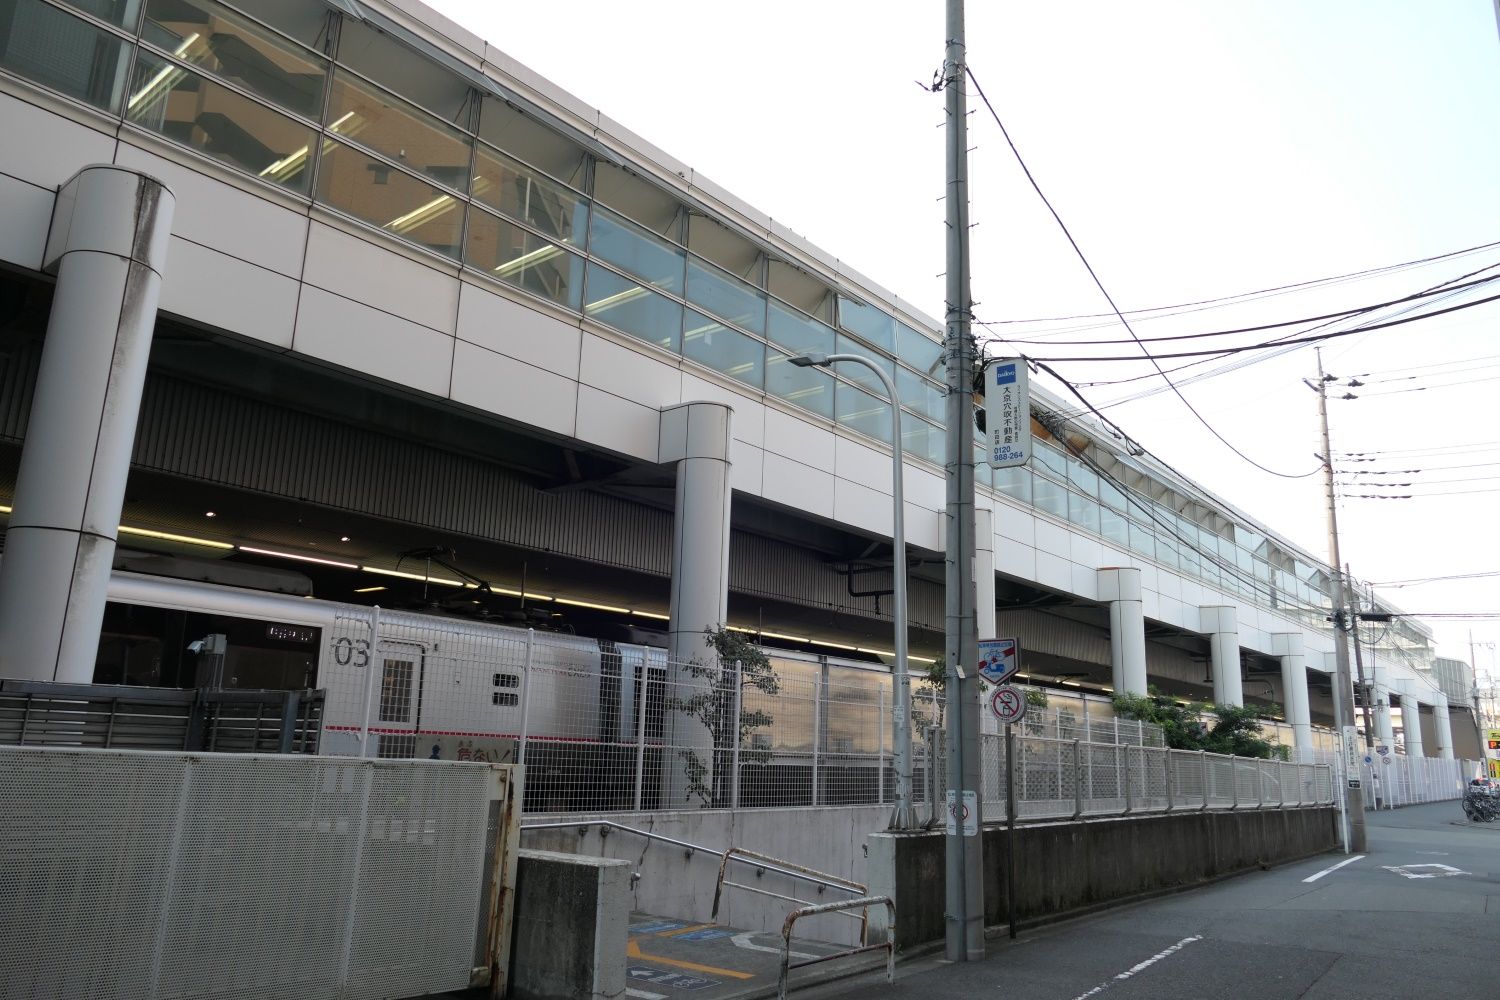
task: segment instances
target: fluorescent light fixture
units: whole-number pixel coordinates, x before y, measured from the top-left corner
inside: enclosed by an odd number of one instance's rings
[[[600,604],[560,597],[554,598],[555,603],[590,609],[624,614],[629,613],[630,609],[621,607]]]
[[[858,647],[857,651],[868,654],[887,657],[894,656],[894,652],[892,651],[870,648]]]
[[[444,194],[437,197],[413,210],[390,221],[382,227],[402,235],[444,214],[456,206],[457,202],[451,195]]]
[[[310,146],[304,146],[285,157],[274,162],[263,170],[257,176],[270,178],[277,181],[283,181],[291,176],[306,163],[310,150]]]
[[[850,651],[857,651],[858,647],[850,645],[813,639],[809,642],[816,645]]]
[[[529,592],[525,592],[492,586],[489,592],[502,595],[541,601],[554,601],[552,596]]]
[[[928,658],[908,654],[908,661],[928,664],[932,664],[936,662],[936,660],[932,658]]]
[[[623,291],[605,297],[594,302],[585,304],[585,310],[586,314],[600,313],[643,297],[649,292],[645,287],[635,286]]]
[[[9,506],[0,505],[0,513],[6,514],[10,514],[12,512],[12,508]]]
[[[762,631],[757,633],[763,637],[800,642],[811,642],[812,640],[808,637],[784,634],[767,631]]]
[[[631,614],[633,615],[661,621],[670,621],[670,616],[668,615],[649,612],[632,609]]]
[[[357,588],[353,593],[368,593],[381,592],[387,589],[384,585],[376,586],[361,588]]]
[[[1064,680],[1060,682],[1063,686],[1082,687],[1083,685],[1079,682],[1069,679],[1071,680]]]
[[[194,545],[223,550],[233,550],[236,546],[227,543],[149,529],[135,528],[120,525],[118,529],[121,533],[137,536]],[[5,512],[10,513],[8,507]]]
[[[492,272],[502,277],[507,277],[529,266],[540,265],[564,253],[561,247],[553,245],[547,245],[519,256],[494,268]]]
[[[459,587],[472,587],[474,584],[466,584],[462,581],[419,574],[410,573],[394,570],[384,569],[363,565],[356,568],[364,571],[387,576]]]
[[[746,634],[755,634],[755,630],[749,628],[731,625],[726,627],[728,630]]]
[[[292,553],[250,547],[242,545],[238,547],[240,551],[264,556],[280,558],[347,569],[358,569],[357,564]]]

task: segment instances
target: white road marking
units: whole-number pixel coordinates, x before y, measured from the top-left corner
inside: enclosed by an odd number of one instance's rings
[[[1356,855],[1347,859],[1302,880],[1305,883],[1311,883],[1347,865],[1366,857],[1366,855]]]
[[[1382,866],[1387,870],[1409,879],[1421,879],[1467,875],[1472,874],[1446,865],[1434,863],[1425,863],[1402,866]],[[1439,871],[1425,872],[1417,872],[1416,869],[1439,869]]]
[[[667,1000],[666,995],[651,992],[627,987],[625,991],[626,995],[641,1000]]]
[[[1108,988],[1113,982],[1126,980],[1182,949],[1189,944],[1203,939],[1203,935],[1196,935],[1184,939],[1132,967],[1109,980],[1078,996],[1073,1000],[1084,1000],[1097,994]]]
[[[731,937],[731,942],[736,946],[747,950],[782,955],[782,948],[763,945],[755,943],[752,938],[753,932],[746,931]],[[791,951],[787,953],[793,958],[812,959],[821,956],[795,951]]]

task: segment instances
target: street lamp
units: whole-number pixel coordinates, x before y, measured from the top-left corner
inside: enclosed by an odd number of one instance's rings
[[[837,362],[849,362],[862,365],[874,372],[885,388],[891,407],[892,423],[893,493],[894,660],[893,681],[895,689],[893,729],[896,804],[890,822],[890,830],[909,830],[917,828],[913,799],[910,726],[910,680],[908,670],[907,637],[906,555],[904,530],[903,453],[900,420],[900,400],[892,377],[872,359],[861,355],[810,353],[789,358],[792,364],[801,367],[828,367]]]

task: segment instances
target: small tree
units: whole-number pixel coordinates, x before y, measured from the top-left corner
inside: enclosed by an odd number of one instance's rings
[[[1195,703],[1183,704],[1162,695],[1153,688],[1147,696],[1117,694],[1112,702],[1117,713],[1125,717],[1155,724],[1162,728],[1167,746],[1172,749],[1199,750],[1245,757],[1287,759],[1287,748],[1276,745],[1261,736],[1260,710],[1241,706]],[[1206,726],[1201,718],[1205,712],[1216,717],[1212,727]]]
[[[687,780],[687,796],[696,796],[705,809],[730,805],[734,745],[740,744],[740,762],[764,764],[771,760],[771,750],[743,746],[752,730],[773,724],[774,717],[762,709],[746,710],[742,693],[739,718],[735,721],[736,667],[738,663],[741,689],[753,688],[771,696],[780,692],[779,678],[768,656],[744,635],[721,625],[705,630],[705,646],[714,652],[710,663],[696,657],[683,667],[690,676],[705,683],[686,698],[675,695],[667,699],[667,708],[694,718],[708,730],[712,739],[712,761],[705,761],[694,748],[678,749]]]

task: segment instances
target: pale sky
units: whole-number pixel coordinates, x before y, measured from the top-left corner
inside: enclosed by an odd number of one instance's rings
[[[1500,241],[1500,37],[1491,0],[1266,0],[1256,3],[971,0],[968,18],[969,64],[1041,185],[1122,310],[1135,310],[1225,296],[1375,268]],[[766,0],[750,5],[677,0],[577,0],[561,5],[429,0],[430,5],[931,315],[943,316],[943,96],[924,89],[943,59],[943,0]],[[1327,370],[1368,382],[1359,400],[1330,402],[1334,451],[1403,450],[1365,468],[1425,470],[1387,480],[1420,484],[1388,493],[1500,490],[1500,427],[1491,404],[1500,382],[1499,303],[1325,344]],[[970,95],[972,265],[977,317],[992,322],[1097,313],[1109,309],[1017,166],[983,103]],[[1341,499],[1342,554],[1359,579],[1387,581],[1500,571],[1493,515],[1500,491],[1403,500]],[[1166,461],[1322,558],[1328,555],[1321,476],[1289,480],[1264,474],[1217,442],[1171,392],[1106,410],[1130,435]],[[1283,473],[1306,473],[1317,466],[1315,395],[1300,383],[1316,371],[1311,347],[1182,388],[1183,393],[1217,431],[1256,462]],[[1134,325],[1140,337],[1202,332],[1291,319],[1397,298],[1500,261],[1500,247],[1422,268]],[[1411,612],[1500,612],[1500,576],[1384,590],[1389,599]],[[1442,654],[1468,660],[1471,628],[1481,671],[1496,665],[1500,621],[1431,620]],[[1089,348],[1034,344],[997,350],[1043,358],[1140,355],[1118,322],[1054,337],[1127,340]],[[1145,361],[1054,364],[1073,383],[1152,375]],[[1083,388],[1095,404],[1162,382]],[[1058,326],[1018,324],[1002,328],[1018,337]],[[1248,345],[1286,330],[1223,339]],[[1190,350],[1207,344],[1182,340],[1153,350]],[[1489,451],[1454,446],[1495,442]]]

